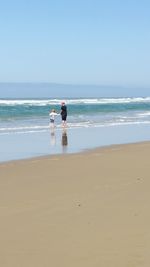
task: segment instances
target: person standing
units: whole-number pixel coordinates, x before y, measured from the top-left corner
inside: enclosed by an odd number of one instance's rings
[[[62,126],[65,127],[66,126],[67,114],[67,107],[64,101],[63,103],[62,101],[61,106],[61,114],[62,122]]]
[[[60,115],[54,110],[56,109],[52,109],[50,113],[49,112],[50,120],[50,124],[51,128],[54,128],[55,126],[55,116],[56,116]]]

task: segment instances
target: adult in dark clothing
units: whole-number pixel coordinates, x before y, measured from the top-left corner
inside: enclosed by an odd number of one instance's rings
[[[67,105],[66,107],[65,102],[62,102],[61,105],[61,111],[62,125],[63,127],[66,126],[67,114]]]

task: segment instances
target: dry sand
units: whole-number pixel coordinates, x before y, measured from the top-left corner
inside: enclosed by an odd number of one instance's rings
[[[55,156],[0,164],[0,267],[120,267],[150,267],[150,213],[149,209],[150,197],[150,143],[141,143],[137,144],[116,146],[106,148],[93,150],[86,153],[62,156]]]

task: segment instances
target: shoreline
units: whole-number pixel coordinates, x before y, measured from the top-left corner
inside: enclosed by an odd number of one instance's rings
[[[94,148],[88,148],[78,152],[67,153],[61,154],[60,153],[56,154],[48,154],[40,156],[31,157],[11,160],[7,161],[4,161],[0,162],[0,166],[9,164],[16,163],[16,164],[20,162],[20,163],[34,161],[42,160],[47,159],[52,159],[58,157],[62,158],[64,157],[68,157],[76,155],[76,156],[79,155],[98,152],[102,152],[106,150],[120,149],[125,146],[126,147],[130,146],[143,145],[150,144],[150,141],[136,141],[138,142],[127,143],[117,144],[113,144],[101,146]]]
[[[105,127],[103,128],[83,128],[73,129],[67,128],[66,130],[56,131],[52,132],[48,131],[41,133],[34,133],[19,135],[12,134],[11,136],[7,135],[3,136],[0,136],[1,146],[0,162],[7,162],[13,160],[17,160],[31,158],[48,155],[55,155],[60,154],[60,155],[76,153],[100,147],[103,147],[113,145],[133,143],[147,141],[149,141],[149,137],[150,125],[127,125],[125,126],[119,126],[117,127],[113,126],[110,128]]]

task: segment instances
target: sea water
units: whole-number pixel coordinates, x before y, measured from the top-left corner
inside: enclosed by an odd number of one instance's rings
[[[62,129],[61,124],[61,116],[57,116],[55,123],[55,129],[51,131],[49,124],[49,113],[51,109],[55,109],[59,114],[62,99],[0,99],[0,144],[1,150],[0,157],[0,161],[5,161],[15,159],[25,158],[49,154],[66,153],[78,152],[82,150],[106,145],[149,140],[150,132],[150,97],[140,98],[87,98],[65,99],[68,111],[67,126],[66,130]],[[65,144],[63,144],[63,140],[65,140]]]

